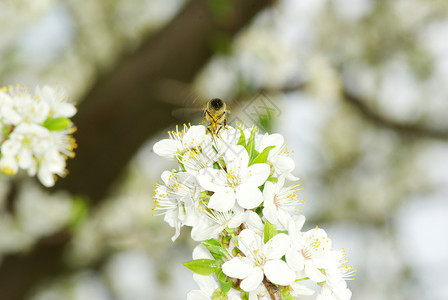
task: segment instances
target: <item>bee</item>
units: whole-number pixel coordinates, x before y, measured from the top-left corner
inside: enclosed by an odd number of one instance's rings
[[[209,101],[204,108],[204,115],[202,123],[203,124],[208,120],[209,124],[207,127],[208,131],[213,135],[217,135],[222,128],[225,128],[227,120],[227,116],[228,110],[226,103],[222,100],[218,98],[214,98]]]

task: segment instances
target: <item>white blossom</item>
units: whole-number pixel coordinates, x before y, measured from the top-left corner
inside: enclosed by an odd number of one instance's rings
[[[297,185],[292,185],[284,188],[284,177],[280,176],[277,183],[267,181],[264,186],[263,194],[264,200],[264,205],[263,214],[267,219],[271,223],[282,229],[286,229],[291,212],[297,212],[296,208],[300,201],[298,198],[298,193],[301,188]]]
[[[35,95],[30,94],[28,90],[21,86],[0,88],[0,122],[1,130],[0,139],[1,149],[0,168],[5,174],[12,175],[16,174],[19,169],[25,170],[31,176],[36,175],[43,185],[49,187],[54,186],[56,175],[65,176],[66,158],[75,156],[73,150],[77,147],[72,135],[74,128],[67,118],[73,116],[76,110],[72,104],[67,101],[67,97],[63,96],[51,87],[46,86]]]
[[[3,98],[0,109],[2,118],[4,123],[10,125],[17,125],[20,123],[34,123],[38,124],[44,122],[48,117],[50,110],[50,106],[45,101],[41,101],[35,98],[26,90],[22,87],[18,87],[16,88],[8,88],[9,93],[9,97],[2,96]]]
[[[158,214],[164,214],[164,220],[172,227],[176,229],[175,234],[172,238],[173,242],[179,236],[181,227],[187,222],[190,226],[196,225],[193,217],[192,216],[193,212],[198,209],[201,210],[199,202],[200,188],[196,183],[196,179],[192,174],[185,172],[175,172],[165,171],[161,176],[164,184],[155,187],[153,199],[155,203],[153,210],[158,211],[162,211]]]
[[[242,279],[240,286],[244,291],[254,291],[262,282],[264,275],[273,283],[281,285],[288,285],[295,281],[295,274],[281,258],[286,252],[290,245],[290,241],[287,235],[282,233],[278,234],[272,238],[265,244],[262,242],[262,238],[257,234],[249,229],[245,229],[239,234],[237,246],[245,256],[235,257],[223,264],[222,269],[224,273],[230,277],[235,278]]]
[[[16,163],[16,166],[9,166],[11,169],[3,169],[8,173],[14,174],[13,170],[20,168],[25,170],[30,168],[37,163],[34,157],[42,157],[50,147],[50,131],[43,127],[35,124],[22,123],[10,134],[9,139],[4,142],[1,147],[1,152],[3,156],[0,161],[0,165],[5,166],[4,160],[9,161],[10,164]]]
[[[52,118],[64,117],[69,118],[73,117],[76,113],[76,108],[72,103],[68,101],[68,98],[65,92],[61,89],[57,89],[47,85],[41,88],[39,87],[36,88],[36,97],[41,100],[47,103],[49,107],[50,111],[49,113]]]
[[[201,220],[195,227],[193,224],[192,234],[192,238],[196,241],[201,241],[212,238],[217,238],[220,233],[226,228],[230,228],[230,229],[239,227],[242,223],[246,221],[249,212],[244,212],[244,210],[240,208],[236,208],[225,212],[221,212],[216,210],[205,210],[205,214],[206,220]]]
[[[261,185],[264,184],[269,175],[269,166],[263,163],[255,164],[249,166],[249,155],[244,147],[236,145],[229,148],[224,155],[225,169],[219,169],[207,168],[203,169],[199,172],[198,179],[199,183],[205,190],[214,192],[209,201],[208,207],[223,212],[232,209],[236,202],[242,207],[248,209],[253,209],[260,205],[263,201],[263,197],[262,192],[257,188]]]
[[[286,260],[288,264],[297,274],[298,278],[307,277],[317,283],[323,282],[327,280],[327,276],[323,272],[326,268],[330,268],[338,256],[337,252],[332,250],[331,240],[327,236],[325,230],[318,228],[312,229],[304,233],[299,232],[291,228],[295,226],[294,222],[291,222],[289,232],[290,236],[295,242],[286,254]]]
[[[284,140],[283,136],[279,134],[266,134],[258,137],[259,140],[257,145],[257,149],[259,152],[263,151],[266,147],[273,146],[275,147],[270,150],[268,157],[268,162],[272,164],[274,168],[277,175],[284,175],[288,180],[295,181],[299,179],[290,173],[295,169],[295,165],[294,160],[290,157],[290,153],[287,149]]]
[[[353,275],[352,270],[344,265],[341,252],[333,250],[331,242],[323,229],[316,228],[305,232],[301,231],[306,217],[297,214],[297,205],[305,201],[299,199],[300,184],[287,185],[286,182],[299,180],[292,173],[295,166],[282,136],[278,134],[260,134],[256,128],[234,128],[228,125],[216,135],[207,133],[206,126],[185,126],[183,131],[170,132],[170,138],[156,143],[153,149],[160,156],[177,160],[180,171],[165,171],[162,175],[163,184],[156,185],[154,198],[156,205],[155,209],[165,216],[165,221],[176,230],[173,240],[179,235],[180,228],[185,225],[191,227],[191,237],[196,241],[202,241],[203,245],[196,247],[193,253],[194,260],[187,265],[194,271],[208,276],[195,274],[194,278],[201,289],[188,292],[187,299],[239,299],[247,297],[251,300],[271,298],[272,288],[264,279],[278,286],[279,292],[289,294],[295,298],[312,295],[315,291],[303,284],[302,280],[310,280],[323,287],[317,299],[348,300],[352,296],[345,280]],[[271,237],[265,244],[262,238]]]

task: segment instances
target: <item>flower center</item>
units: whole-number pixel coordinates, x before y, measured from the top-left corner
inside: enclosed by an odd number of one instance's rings
[[[227,174],[227,185],[230,187],[234,188],[238,187],[241,183],[242,180],[241,179],[237,174],[232,171],[228,171]]]

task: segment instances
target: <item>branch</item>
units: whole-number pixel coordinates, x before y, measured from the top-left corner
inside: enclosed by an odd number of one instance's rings
[[[281,294],[279,288],[267,279],[265,275],[263,279],[263,284],[264,284],[272,300],[280,300],[282,299]]]
[[[402,123],[392,119],[388,118],[369,107],[366,103],[365,99],[363,99],[350,92],[346,87],[342,87],[341,90],[342,99],[358,111],[367,120],[379,127],[390,129],[400,134],[413,137],[426,138],[430,138],[444,140],[448,140],[448,128],[444,129],[431,128],[420,125],[422,124],[410,123]],[[304,81],[299,81],[294,84],[285,86],[280,88],[270,89],[262,89],[263,92],[268,93],[287,93],[294,92],[306,89],[309,83]]]
[[[241,28],[249,23],[252,17],[262,9],[271,4],[272,0],[235,0],[229,1],[232,8],[224,18],[220,17],[207,6],[212,1],[190,0],[181,11],[166,27],[156,34],[148,38],[137,52],[130,56],[122,58],[115,68],[110,73],[98,78],[79,106],[79,111],[73,122],[79,127],[76,136],[79,147],[76,158],[68,163],[69,176],[57,183],[56,188],[69,190],[72,194],[86,195],[94,206],[103,200],[118,180],[129,161],[143,144],[151,137],[175,122],[170,113],[174,105],[163,102],[158,90],[158,84],[161,80],[168,79],[189,83],[213,55],[212,42],[214,37],[224,34],[232,38]],[[42,281],[60,275],[68,268],[63,262],[64,249],[72,236],[66,232],[62,232],[39,242],[30,253],[10,255],[3,258],[0,270],[0,299],[17,300],[24,299],[31,289]]]
[[[386,117],[373,110],[367,105],[365,101],[351,93],[347,89],[343,89],[342,94],[344,100],[358,111],[362,115],[369,121],[380,127],[386,128],[397,132],[398,133],[413,137],[430,138],[445,140],[448,139],[448,129],[444,130],[440,129],[424,127],[418,124],[411,124],[401,123]]]

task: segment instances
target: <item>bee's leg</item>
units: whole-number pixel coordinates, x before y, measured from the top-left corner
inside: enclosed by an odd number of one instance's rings
[[[206,112],[204,112],[204,116],[203,119],[202,124],[204,124],[206,120]]]
[[[227,114],[225,111],[224,116],[224,120],[223,125],[224,123],[224,129],[226,127],[227,121]]]

